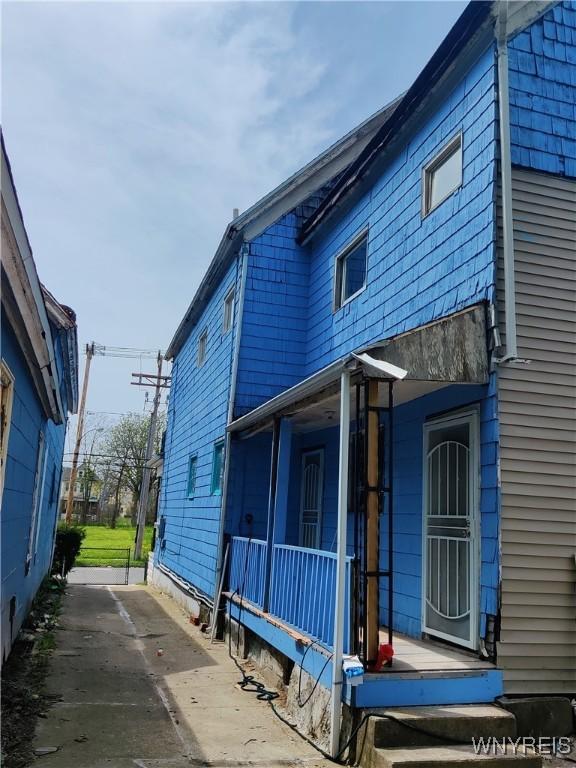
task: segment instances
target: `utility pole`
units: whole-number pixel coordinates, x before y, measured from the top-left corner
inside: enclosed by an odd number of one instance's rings
[[[141,489],[137,514],[137,525],[134,555],[134,559],[140,559],[144,534],[151,476],[151,470],[149,463],[152,457],[157,428],[157,418],[160,401],[161,389],[169,386],[170,377],[162,375],[163,356],[159,350],[157,358],[158,367],[156,376],[138,373],[133,373],[139,380],[130,383],[139,386],[150,386],[151,380],[155,377],[155,391],[152,414],[150,419]]]
[[[66,506],[66,512],[65,521],[68,526],[71,523],[74,503],[74,491],[77,474],[78,461],[83,433],[85,408],[89,376],[91,361],[95,351],[95,344],[93,341],[90,345],[86,344],[86,360],[81,398],[79,407],[75,448],[73,455]]]

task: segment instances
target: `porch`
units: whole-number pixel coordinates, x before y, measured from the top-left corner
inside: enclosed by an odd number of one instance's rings
[[[226,594],[230,616],[320,680],[321,685],[328,688],[332,677],[334,614],[334,595],[336,576],[336,553],[276,544],[273,550],[269,611],[264,611],[266,541],[235,536],[230,540],[229,561],[229,590]],[[467,704],[491,702],[501,693],[501,674],[494,664],[472,652],[428,638],[421,639],[394,632],[394,663],[365,676],[361,686],[353,686],[344,681],[343,701],[358,708],[445,704]],[[346,557],[346,618],[343,643],[345,654],[350,652],[353,640],[350,635],[351,611],[352,557]],[[379,627],[379,643],[386,643],[389,638],[388,627]]]
[[[342,654],[358,654],[366,673],[359,687],[342,680],[344,700],[356,707],[421,704],[473,703],[491,701],[501,692],[501,677],[485,649],[491,614],[496,613],[497,562],[491,548],[497,529],[495,500],[490,492],[495,458],[490,432],[488,379],[483,309],[475,308],[400,339],[342,359],[231,424],[229,499],[226,528],[229,544],[227,594],[231,616],[335,691],[341,682]],[[382,664],[383,645],[393,646],[394,658]],[[489,464],[479,488],[475,484],[483,464]],[[409,375],[397,365],[411,362]],[[462,647],[441,644],[442,638]]]

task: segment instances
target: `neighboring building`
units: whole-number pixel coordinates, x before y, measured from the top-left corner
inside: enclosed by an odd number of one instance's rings
[[[58,512],[58,500],[67,415],[76,411],[78,357],[75,314],[71,309],[58,303],[39,281],[16,192],[8,158],[2,141],[1,181],[2,193],[2,276],[1,376],[2,380],[2,414],[0,494],[1,503],[2,567],[1,617],[2,621],[2,660],[6,657],[43,579],[50,570]]]
[[[471,2],[407,94],[229,224],[213,261],[167,352],[173,362],[158,532],[151,579],[213,611],[226,544],[230,544],[225,585],[228,614],[244,625],[248,644],[274,648],[288,679],[294,661],[328,687],[335,628],[336,552],[347,524],[345,648],[358,653],[369,670],[376,668],[379,646],[391,638],[396,654],[393,664],[354,687],[344,685],[343,700],[352,707],[486,702],[506,693],[574,693],[576,689],[576,482],[574,477],[576,356],[576,4],[572,2]]]
[[[88,462],[84,461],[78,467],[73,497],[73,521],[80,523],[96,522],[99,517],[100,501],[103,485],[102,481],[94,467]],[[60,515],[65,517],[67,497],[70,483],[71,467],[63,467],[60,488]]]

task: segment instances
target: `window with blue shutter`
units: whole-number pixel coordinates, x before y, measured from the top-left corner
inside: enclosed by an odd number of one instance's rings
[[[220,495],[222,491],[223,463],[224,453],[224,442],[220,442],[214,445],[213,463],[212,470],[211,493],[213,495]]]

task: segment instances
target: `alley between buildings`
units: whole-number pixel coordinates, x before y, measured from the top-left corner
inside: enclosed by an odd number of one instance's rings
[[[187,766],[327,766],[316,751],[276,718],[269,705],[238,689],[239,674],[224,644],[212,644],[170,598],[144,586],[110,587],[70,586],[66,595],[47,683],[49,693],[60,698],[38,725],[35,746],[40,768],[183,768]]]

